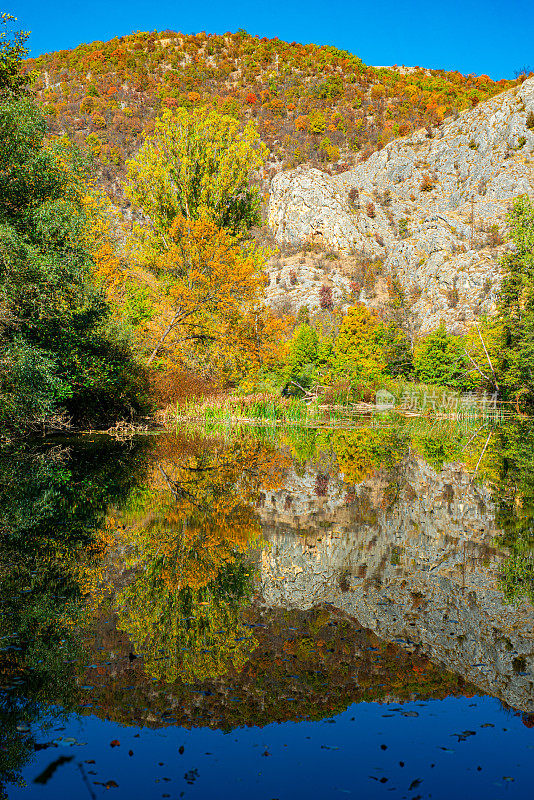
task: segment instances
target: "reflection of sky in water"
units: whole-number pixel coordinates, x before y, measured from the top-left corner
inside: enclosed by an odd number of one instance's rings
[[[80,772],[80,763],[94,795],[144,800],[148,798],[255,798],[259,800],[351,797],[384,798],[391,789],[393,797],[471,798],[531,797],[531,768],[534,746],[534,732],[521,724],[521,718],[503,710],[498,701],[491,698],[450,698],[426,703],[352,705],[338,716],[318,722],[272,724],[264,727],[241,728],[228,733],[203,729],[168,728],[157,730],[128,728],[93,718],[69,719],[64,729],[58,724],[43,739],[48,742],[59,736],[75,738],[81,745],[69,744],[38,752],[34,762],[23,772],[29,788],[10,791],[9,798],[78,798],[91,797]],[[45,786],[32,783],[36,776],[61,755],[74,756],[72,761],[60,766]],[[107,790],[101,785],[113,780],[118,786]],[[113,740],[120,740],[120,746],[110,747]],[[472,730],[475,735],[455,736]]]

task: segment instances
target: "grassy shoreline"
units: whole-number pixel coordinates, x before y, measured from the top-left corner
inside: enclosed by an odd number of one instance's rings
[[[404,386],[394,387],[401,402],[391,406],[383,403],[359,401],[333,404],[322,402],[320,397],[307,400],[283,397],[273,394],[256,394],[242,395],[230,393],[222,396],[192,399],[169,406],[157,415],[164,425],[190,422],[237,424],[268,424],[274,426],[286,426],[317,427],[328,426],[343,427],[352,423],[359,417],[394,416],[449,420],[470,420],[499,421],[510,415],[510,411],[502,404],[488,402],[487,398],[478,398],[470,396],[466,399],[455,393],[441,388],[412,385],[409,394]]]

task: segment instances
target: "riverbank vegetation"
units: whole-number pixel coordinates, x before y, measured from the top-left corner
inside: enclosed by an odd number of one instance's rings
[[[312,419],[319,409],[335,412],[339,407],[367,412],[373,407],[393,406],[404,411],[432,415],[483,415],[527,411],[534,404],[534,298],[532,280],[534,252],[534,208],[527,196],[518,198],[508,216],[511,248],[502,260],[503,283],[494,317],[480,319],[463,335],[449,334],[443,325],[430,334],[415,339],[402,321],[378,317],[362,303],[351,305],[343,316],[336,312],[300,313],[274,367],[247,373],[227,398],[202,401],[196,410],[202,418],[223,418],[255,416],[270,420]],[[298,400],[293,413],[288,398]],[[190,405],[182,411],[189,413],[195,409]]]
[[[49,425],[62,426],[70,419],[79,424],[102,424],[143,409],[144,375],[121,331],[114,325],[109,306],[94,279],[95,227],[99,221],[97,204],[92,202],[89,161],[86,155],[66,139],[47,139],[45,119],[29,95],[26,84],[11,76],[10,61],[21,57],[19,53],[1,52],[3,88],[0,99],[0,428],[9,436],[37,430]]]

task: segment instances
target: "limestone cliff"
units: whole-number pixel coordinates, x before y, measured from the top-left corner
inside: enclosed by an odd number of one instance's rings
[[[268,220],[279,242],[314,242],[342,253],[358,252],[383,261],[386,273],[397,275],[411,305],[414,327],[423,333],[436,328],[442,319],[453,333],[465,330],[479,314],[493,313],[500,282],[499,262],[505,246],[498,240],[505,230],[505,215],[515,197],[526,193],[534,198],[534,129],[529,126],[529,113],[534,114],[534,78],[450,120],[430,132],[424,129],[407,138],[395,140],[355,168],[333,177],[305,165],[277,175],[272,181]]]

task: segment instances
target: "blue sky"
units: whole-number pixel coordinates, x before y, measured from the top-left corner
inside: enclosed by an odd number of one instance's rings
[[[187,33],[202,31],[220,33],[245,28],[249,33],[292,41],[331,44],[358,54],[365,63],[376,65],[405,64],[458,70],[464,73],[489,74],[492,78],[513,77],[515,70],[534,63],[534,0],[381,0],[325,0],[289,0],[265,2],[239,0],[232,2],[172,2],[166,0],[56,0],[46,3],[42,0],[8,0],[7,10],[18,18],[20,27],[33,32],[30,41],[32,55],[75,46],[82,42],[105,40],[137,30],[158,30],[171,29]]]

